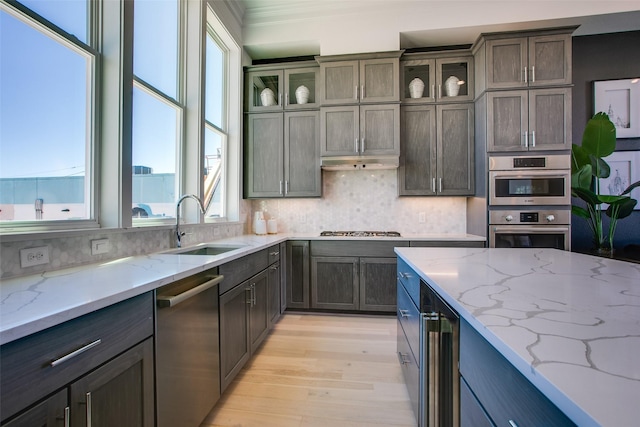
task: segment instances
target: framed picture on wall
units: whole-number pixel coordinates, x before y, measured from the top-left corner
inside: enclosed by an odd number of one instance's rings
[[[640,180],[640,151],[617,151],[603,159],[610,165],[610,176],[605,179],[600,179],[600,193],[604,195],[619,195],[632,183]],[[639,201],[634,210],[640,209],[640,188],[635,188],[629,195],[634,199]]]
[[[594,114],[600,112],[605,112],[616,127],[616,134],[617,138],[631,138],[640,137],[640,78],[631,79],[600,81],[594,81]]]

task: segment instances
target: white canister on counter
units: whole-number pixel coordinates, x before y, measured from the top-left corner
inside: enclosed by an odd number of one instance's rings
[[[269,219],[267,222],[267,230],[268,234],[277,234],[277,220],[273,219]]]
[[[255,226],[255,234],[258,235],[263,235],[267,234],[267,227],[266,222],[264,219],[260,219],[256,221]]]

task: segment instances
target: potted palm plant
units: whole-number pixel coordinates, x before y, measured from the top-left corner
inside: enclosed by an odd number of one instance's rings
[[[600,179],[608,178],[610,174],[610,167],[604,159],[616,150],[616,130],[606,113],[600,112],[588,121],[584,131],[581,146],[573,144],[572,149],[572,195],[582,200],[582,205],[572,205],[572,213],[587,220],[593,235],[594,252],[611,256],[613,252],[613,240],[618,220],[627,217],[632,213],[637,201],[629,196],[631,191],[640,185],[640,181],[631,184],[619,195],[606,195],[600,194]],[[603,215],[610,217],[608,231],[604,228]]]

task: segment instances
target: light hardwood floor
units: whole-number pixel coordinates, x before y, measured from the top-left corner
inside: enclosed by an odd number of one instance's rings
[[[332,426],[347,427],[372,426],[416,426],[415,420],[396,354],[396,318],[389,316],[354,316],[302,314],[290,313],[282,317],[257,353],[229,387],[201,427],[227,426],[246,427]]]

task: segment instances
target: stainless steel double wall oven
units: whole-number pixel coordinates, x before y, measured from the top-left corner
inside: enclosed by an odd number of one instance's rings
[[[489,247],[540,247],[570,250],[571,188],[570,156],[566,154],[543,155],[489,156]]]

